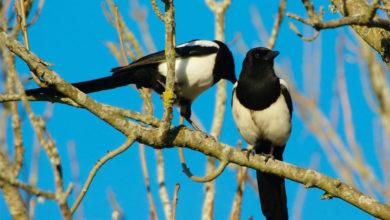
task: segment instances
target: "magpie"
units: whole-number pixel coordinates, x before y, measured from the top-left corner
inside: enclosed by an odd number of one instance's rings
[[[285,82],[277,77],[274,70],[274,58],[280,53],[263,47],[258,47],[248,51],[242,65],[242,69],[238,81],[234,84],[232,99],[232,112],[235,123],[240,133],[247,142],[254,147],[255,153],[260,154],[280,160],[283,160],[283,153],[287,141],[291,132],[291,120],[293,108],[292,101]],[[275,175],[256,171],[261,207],[263,215],[269,220],[281,220],[288,219],[287,200],[284,179]]]
[[[175,91],[177,98],[175,102],[180,108],[180,113],[193,127],[198,128],[191,120],[191,105],[196,97],[222,79],[226,79],[234,84],[236,81],[234,61],[232,54],[227,45],[220,41],[216,40],[212,41],[208,40],[194,40],[178,45],[175,49],[176,53],[175,72]],[[135,84],[137,88],[143,87],[152,89],[159,94],[164,93],[167,71],[167,65],[164,50],[150,54],[136,60],[128,65],[114,68],[112,70],[112,75],[105,77],[83,82],[73,83],[72,85],[85,93],[92,93],[124,86],[131,84]],[[42,96],[46,96],[63,97],[63,95],[56,91],[54,87],[26,90],[26,95],[35,97]]]

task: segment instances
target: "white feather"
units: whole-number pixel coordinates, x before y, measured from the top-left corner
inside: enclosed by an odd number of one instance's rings
[[[201,93],[210,87],[213,83],[213,70],[216,58],[216,53],[214,53],[209,55],[197,57],[190,57],[182,59],[178,58],[175,62],[175,82],[177,86],[176,89],[177,94],[190,100],[194,99]],[[167,71],[167,64],[164,62],[159,65],[158,68],[159,72],[166,77]],[[178,90],[178,88],[183,88],[185,89]]]
[[[193,41],[186,43],[178,45],[177,47],[192,46],[197,46],[210,47],[214,47],[219,48],[219,45],[213,41],[205,40],[196,40],[194,41]]]
[[[284,80],[281,78],[279,78],[280,84],[284,85],[287,89],[288,91],[289,88],[288,83]]]
[[[283,95],[280,95],[276,101],[267,108],[263,110],[258,111],[254,111],[247,108],[242,105],[239,101],[236,95],[234,91],[232,104],[233,112],[233,117],[240,132],[244,139],[250,144],[254,145],[257,141],[262,139],[266,139],[278,146],[284,146],[288,139],[291,132],[291,127],[290,114],[285,100]]]

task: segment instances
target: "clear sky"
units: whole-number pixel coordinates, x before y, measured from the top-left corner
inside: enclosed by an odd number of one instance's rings
[[[108,41],[117,41],[116,31],[112,28],[105,18],[101,8],[102,1],[83,1],[77,0],[59,1],[47,0],[37,24],[30,28],[29,33],[31,50],[45,60],[53,64],[53,69],[69,82],[86,80],[108,75],[111,68],[118,65],[104,43]],[[110,219],[112,209],[107,198],[108,188],[115,193],[127,219],[148,219],[148,206],[139,157],[138,143],[131,148],[106,164],[96,176],[82,204],[83,214],[86,219]],[[124,142],[125,137],[117,131],[86,111],[55,103],[53,117],[48,124],[51,133],[56,142],[62,157],[65,178],[68,184],[71,178],[67,145],[70,141],[75,143],[77,156],[80,166],[80,180],[84,183],[91,168],[100,157]],[[303,58],[303,41],[289,29],[287,23],[292,20],[287,18],[282,25],[280,35],[276,43],[275,50],[280,50],[280,56],[276,59],[277,63],[288,67],[293,74],[287,77],[295,80],[299,89],[303,89],[303,64],[321,59],[320,106],[326,114],[330,114],[331,97],[334,93],[333,82],[335,78],[335,42],[339,33],[346,33],[346,38],[352,35],[345,29],[324,31],[314,44],[322,46],[322,50],[314,51],[311,57]],[[226,17],[226,41],[231,42],[237,33],[241,33],[244,41],[251,47],[262,45],[253,24],[250,11],[251,7],[256,7],[259,11],[267,31],[271,31],[279,1],[267,1],[233,0]],[[164,149],[166,172],[166,183],[171,196],[176,183],[181,183],[181,188],[179,194],[178,219],[199,219],[201,214],[203,188],[201,184],[190,181],[181,171],[176,149]],[[195,1],[176,1],[176,30],[178,43],[194,39],[214,39],[214,16],[202,0]],[[320,159],[318,170],[330,176],[337,177],[320,145],[303,124],[298,115],[294,114],[293,131],[285,152],[284,160],[302,167],[308,167],[313,154],[319,155]],[[368,159],[377,171],[372,133],[372,113],[364,100],[356,65],[347,64],[346,75],[351,95],[351,104],[355,112],[354,124],[358,135],[358,141],[363,147]],[[302,219],[370,219],[371,217],[358,209],[338,199],[326,201],[319,198],[324,192],[317,189],[309,189],[303,207]],[[215,219],[227,219],[230,213],[232,202],[236,187],[235,173],[228,169],[217,180],[217,188],[215,206]],[[140,98],[133,88],[127,87],[91,95],[99,101],[135,110],[140,110]],[[193,110],[208,130],[212,123],[215,89],[213,88],[200,96],[193,104]],[[148,22],[154,42],[159,50],[164,48],[164,24],[152,13],[150,1],[140,1],[140,4],[148,9]],[[248,185],[244,195],[243,220],[252,216],[256,219],[262,219],[257,195]],[[221,138],[223,142],[234,146],[241,138],[233,123],[229,103]],[[146,152],[153,191],[157,205],[159,217],[163,218],[161,203],[156,194],[157,190],[154,149],[147,148]],[[39,180],[39,186],[45,189],[53,190],[53,180],[47,158],[41,153]],[[37,206],[36,219],[60,219],[59,209],[53,202],[46,202]],[[185,151],[192,172],[200,176],[204,173],[205,157],[199,153]],[[139,29],[129,15],[129,0],[117,0],[118,5],[130,29],[140,38]],[[302,186],[287,180],[288,205],[291,217],[297,192]],[[304,15],[301,1],[288,1],[287,11]],[[25,125],[27,153],[31,154],[33,140],[31,128]],[[241,68],[243,57],[233,45],[237,77]],[[0,200],[0,220],[10,218],[2,198]],[[154,101],[158,116],[161,116],[161,103],[156,94]],[[45,103],[34,103],[35,112],[42,112]],[[27,74],[26,66],[19,62],[18,66],[22,73]],[[24,169],[20,179],[28,175],[29,169]],[[327,0],[315,2],[327,6]],[[303,26],[298,24],[299,29],[303,31]],[[36,87],[31,82],[28,87]],[[229,100],[231,87],[229,83]]]

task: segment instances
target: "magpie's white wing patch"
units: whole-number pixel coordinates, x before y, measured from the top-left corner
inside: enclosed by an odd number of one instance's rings
[[[216,59],[216,53],[204,56],[199,56],[183,58],[176,59],[175,64],[175,83],[182,89],[177,91],[178,95],[179,95],[190,100],[194,99],[201,93],[212,85],[214,80],[213,73],[214,66]],[[165,62],[158,65],[158,70],[162,75],[166,76],[167,72],[167,65]]]
[[[289,88],[288,84],[284,79],[280,78],[279,79],[280,84],[284,85],[288,90]]]
[[[177,46],[178,48],[188,46],[197,46],[208,47],[212,47],[219,48],[219,45],[213,41],[205,40],[193,40],[195,41],[186,42],[188,43],[181,44]]]
[[[291,120],[289,110],[283,95],[280,95],[276,101],[267,108],[262,110],[257,111],[251,110],[245,107],[241,104],[236,96],[236,94],[234,91],[232,104],[233,112],[233,116],[239,130],[241,134],[248,143],[254,145],[259,140],[265,138],[273,143],[278,146],[284,146],[288,139],[291,132]]]

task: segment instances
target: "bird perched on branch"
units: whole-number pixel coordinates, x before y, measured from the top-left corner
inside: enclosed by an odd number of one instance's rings
[[[206,40],[195,40],[179,45],[175,49],[176,53],[175,72],[175,92],[177,97],[176,103],[180,108],[180,113],[192,126],[197,127],[191,120],[191,105],[196,97],[222,79],[226,79],[233,83],[237,82],[236,81],[233,56],[228,47],[222,42],[216,40],[212,41]],[[135,84],[138,88],[144,87],[152,89],[160,95],[165,91],[165,84],[167,72],[167,64],[164,51],[160,51],[141,58],[126,66],[118,67],[112,69],[112,75],[98,79],[71,84],[85,93],[92,93],[124,86],[131,84]],[[27,95],[36,97],[42,95],[46,96],[63,97],[55,88],[39,88],[25,91]]]
[[[274,58],[280,53],[263,47],[252,49],[246,54],[239,79],[234,87],[232,101],[232,111],[235,123],[239,131],[243,137],[249,144],[253,145],[256,153],[260,154],[280,160],[283,160],[283,153],[287,141],[291,132],[291,120],[293,108],[292,101],[285,82],[277,77],[274,70]],[[269,220],[281,220],[288,219],[287,201],[285,187],[284,179],[272,174],[256,171],[261,206],[264,216]]]

